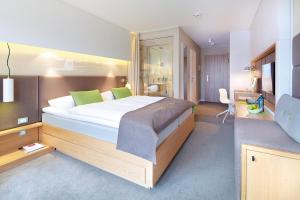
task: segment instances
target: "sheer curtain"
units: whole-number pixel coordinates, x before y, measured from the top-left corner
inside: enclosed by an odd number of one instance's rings
[[[137,33],[132,32],[131,35],[131,61],[129,62],[128,71],[128,83],[130,84],[132,93],[135,95],[137,94],[138,90],[139,65],[139,34]]]

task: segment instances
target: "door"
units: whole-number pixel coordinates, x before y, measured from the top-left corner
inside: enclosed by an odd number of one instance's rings
[[[209,102],[219,102],[219,89],[221,88],[225,88],[228,92],[229,90],[229,56],[227,55],[206,55],[205,58],[204,62],[205,66],[204,65],[205,71],[205,100]]]
[[[300,200],[300,160],[292,158],[290,158],[249,150],[247,150],[247,154],[246,187],[246,200]]]
[[[183,86],[184,92],[184,99],[187,100],[190,98],[190,84],[189,80],[190,78],[189,67],[188,52],[188,48],[189,47],[185,46],[184,45],[182,53],[183,57],[184,74]]]
[[[197,103],[198,99],[197,90],[197,59],[196,52],[192,49],[190,49],[190,63],[189,74],[190,72],[189,81],[190,81],[189,86],[189,100],[195,102],[193,103]]]

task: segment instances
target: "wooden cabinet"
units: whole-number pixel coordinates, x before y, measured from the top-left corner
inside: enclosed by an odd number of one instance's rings
[[[242,200],[300,200],[300,155],[286,152],[279,151],[246,145],[242,145]]]

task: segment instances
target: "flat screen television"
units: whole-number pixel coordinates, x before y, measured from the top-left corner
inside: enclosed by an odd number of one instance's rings
[[[262,67],[262,91],[267,93],[275,95],[275,62],[271,62],[273,63],[264,64]]]

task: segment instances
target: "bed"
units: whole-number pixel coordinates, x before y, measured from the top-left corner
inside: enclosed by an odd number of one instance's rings
[[[55,147],[58,151],[80,160],[144,187],[152,189],[189,135],[195,127],[194,116],[191,108],[184,111],[179,116],[160,131],[155,152],[156,162],[151,161],[140,156],[117,149],[118,134],[118,130],[122,116],[126,113],[146,106],[162,100],[158,97],[141,97],[136,96],[127,98],[113,102],[105,103],[106,102],[91,105],[83,106],[83,108],[75,108],[66,112],[49,106],[43,106],[43,110],[42,119],[43,125],[40,129],[40,140],[46,144]],[[97,109],[103,112],[96,112]]]

